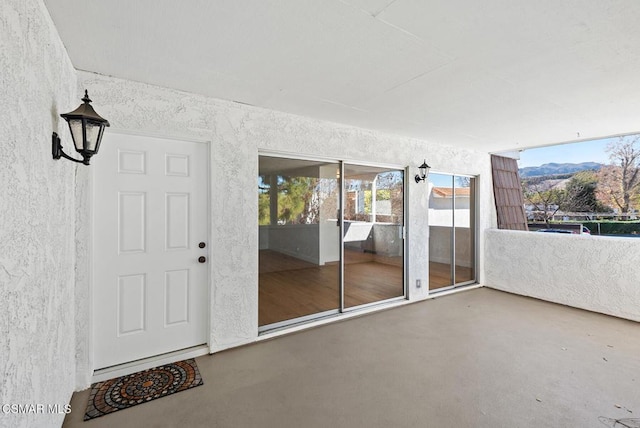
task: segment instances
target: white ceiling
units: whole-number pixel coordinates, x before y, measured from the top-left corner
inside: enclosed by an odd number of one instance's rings
[[[44,0],[76,68],[296,114],[433,141],[491,151],[498,151],[640,131],[640,0],[181,0]]]

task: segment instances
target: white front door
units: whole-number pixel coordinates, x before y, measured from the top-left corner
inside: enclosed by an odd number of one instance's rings
[[[97,156],[90,167],[94,169],[93,200],[93,299],[94,367],[98,369],[207,343],[208,301],[208,149],[207,144],[111,133],[106,133]]]

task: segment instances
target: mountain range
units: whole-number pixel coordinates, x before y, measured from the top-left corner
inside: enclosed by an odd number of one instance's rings
[[[598,170],[604,165],[596,162],[584,162],[580,163],[548,163],[535,167],[527,167],[518,169],[521,177],[532,177],[552,175],[569,174],[585,170]]]

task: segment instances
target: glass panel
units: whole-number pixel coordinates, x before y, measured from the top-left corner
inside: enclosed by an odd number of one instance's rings
[[[351,307],[402,296],[404,295],[404,254],[403,226],[404,216],[403,171],[376,167],[344,165],[344,174],[344,307]]]
[[[452,256],[453,202],[453,177],[449,175],[430,173],[429,178],[429,208],[428,215],[430,236],[429,237],[429,289],[432,290],[453,285]]]
[[[259,325],[263,326],[332,310],[339,310],[339,273],[340,239],[338,217],[339,195],[338,164],[322,162],[259,156],[258,196],[259,252]]]
[[[95,151],[97,141],[100,129],[100,126],[90,122],[87,122],[86,124],[87,150]]]
[[[456,284],[475,280],[474,263],[475,265],[475,240],[474,213],[472,207],[475,207],[475,179],[470,177],[455,176],[454,181],[454,195],[455,249],[455,275],[454,279]]]
[[[70,120],[69,125],[73,140],[75,145],[76,151],[83,150],[83,137],[82,120]]]

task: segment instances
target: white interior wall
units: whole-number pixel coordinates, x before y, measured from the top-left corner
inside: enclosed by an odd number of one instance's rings
[[[640,321],[640,289],[638,283],[640,260],[640,239],[577,235],[552,234],[502,230],[487,230],[485,242],[485,285],[494,288],[514,293],[636,321]]]
[[[58,114],[75,109],[81,102],[77,94],[76,73],[45,7],[40,0],[3,0],[0,4],[0,86],[2,105],[0,112],[0,132],[3,148],[0,158],[0,211],[0,344],[0,404],[37,404],[66,406],[75,388],[75,360],[74,290],[75,174],[77,169],[87,168],[63,159],[54,162],[51,155],[51,135],[54,130],[61,136],[66,151],[73,147],[66,123]],[[0,425],[10,427],[61,426],[65,413],[0,414]]]
[[[429,203],[430,245],[429,250],[430,260],[434,262],[447,264],[451,264],[451,250],[452,238],[451,234],[455,215],[456,233],[456,264],[462,266],[471,267],[473,262],[471,247],[467,243],[471,242],[471,230],[469,226],[471,222],[470,201],[470,197],[457,197],[455,201],[455,211],[451,210],[454,202],[451,198],[435,197],[431,191]],[[434,187],[429,183],[430,189]]]
[[[451,264],[451,258],[452,228],[448,227],[430,226],[430,241],[429,252],[430,260],[438,263]],[[455,249],[456,265],[467,267],[471,267],[473,262],[470,245],[466,245],[471,241],[471,230],[468,228],[456,228],[456,238],[457,244]]]
[[[97,110],[111,121],[112,128],[135,133],[211,141],[211,193],[218,206],[211,220],[212,239],[217,243],[211,249],[211,323],[210,348],[212,352],[254,341],[258,334],[258,208],[256,182],[259,152],[277,153],[361,162],[412,166],[411,174],[417,173],[417,167],[425,158],[441,171],[482,176],[481,180],[490,178],[490,166],[488,154],[326,122],[120,79],[79,71],[79,92],[86,87],[91,94]],[[409,185],[405,190],[408,201],[409,268],[408,273],[409,296],[411,300],[427,298],[427,287],[415,288],[416,278],[425,282],[428,277],[428,209],[427,186],[408,179]],[[481,230],[495,223],[489,184],[480,187]],[[85,200],[90,196],[81,192],[77,198]],[[79,270],[88,268],[81,258]],[[78,355],[87,355],[86,350],[78,349]]]
[[[320,208],[319,224],[320,266],[327,263],[339,261],[340,257],[340,231],[337,218],[337,212],[326,212],[329,210]],[[332,164],[328,165],[320,166],[319,171],[319,177],[327,179],[336,179],[337,165]]]
[[[288,224],[290,225],[269,226],[268,249],[298,258],[317,265],[320,264],[320,247],[319,224]]]
[[[263,226],[259,226],[259,250],[268,250],[269,248],[269,239],[271,226],[265,225]]]

